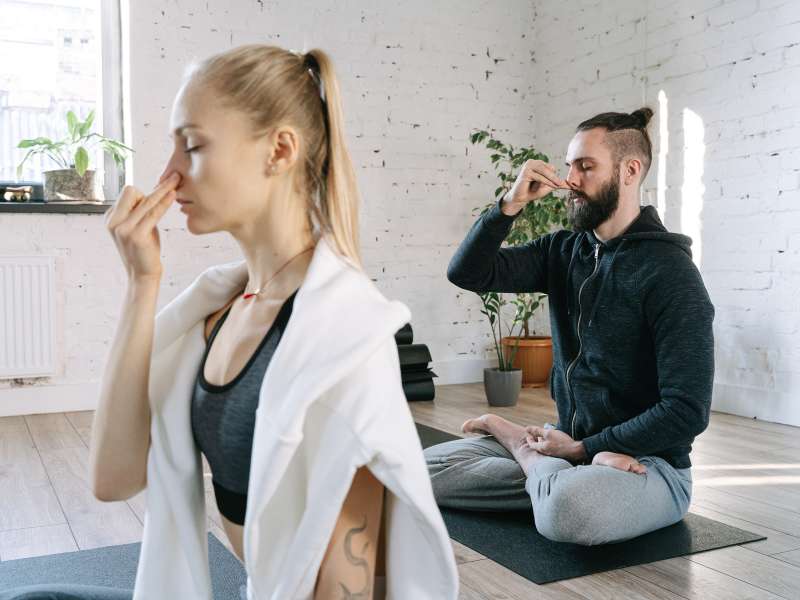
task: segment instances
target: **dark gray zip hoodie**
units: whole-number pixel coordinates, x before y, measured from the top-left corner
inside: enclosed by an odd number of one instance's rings
[[[648,455],[660,456],[676,468],[691,467],[689,455],[694,438],[708,426],[714,373],[713,308],[700,274],[691,258],[691,238],[667,231],[654,208],[646,205],[624,233],[603,243],[591,232],[556,231],[519,247],[500,248],[516,217],[501,212],[500,200],[474,223],[448,265],[447,278],[459,287],[476,292],[539,292],[548,294],[553,344],[554,363],[550,376],[550,389],[557,406],[559,429],[584,442],[588,464],[599,451],[613,451],[638,457]]]

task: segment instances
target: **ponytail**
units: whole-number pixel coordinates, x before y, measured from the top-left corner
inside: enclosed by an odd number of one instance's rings
[[[344,121],[341,105],[341,96],[332,61],[322,50],[314,49],[305,54],[312,73],[316,70],[318,79],[314,82],[320,86],[320,94],[323,106],[327,133],[327,156],[320,170],[322,182],[320,189],[320,220],[332,237],[340,253],[354,261],[359,268],[363,268],[361,263],[359,233],[359,196],[355,174],[344,136]]]

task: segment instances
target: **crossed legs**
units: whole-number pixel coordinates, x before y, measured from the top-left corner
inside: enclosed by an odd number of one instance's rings
[[[537,530],[544,536],[555,541],[592,545],[625,540],[679,521],[688,509],[691,492],[690,469],[676,469],[659,457],[647,456],[635,458],[611,453],[598,454],[592,465],[573,466],[568,460],[543,455],[527,446],[525,429],[493,415],[469,420],[463,425],[466,432],[489,434],[439,444],[426,449],[425,453],[434,493],[440,506],[476,510],[532,509]]]

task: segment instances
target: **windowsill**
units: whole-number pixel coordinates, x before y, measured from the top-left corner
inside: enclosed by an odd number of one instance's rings
[[[0,201],[0,213],[29,213],[84,214],[104,214],[113,203],[109,202],[85,203],[52,201],[48,202],[35,201],[19,202]]]

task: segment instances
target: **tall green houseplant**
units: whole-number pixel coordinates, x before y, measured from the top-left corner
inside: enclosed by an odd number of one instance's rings
[[[564,199],[550,193],[537,201],[528,203],[516,218],[505,241],[510,246],[521,246],[552,231],[554,227],[565,228],[569,225],[567,210]],[[479,130],[471,134],[470,141],[473,145],[484,145],[492,152],[490,159],[498,179],[499,184],[494,193],[496,198],[510,190],[522,165],[529,160],[540,160],[549,163],[549,158],[544,154],[531,147],[516,148],[499,140],[486,130]],[[530,320],[541,305],[546,295],[539,293],[516,293],[513,302],[517,310],[514,323],[520,322],[523,338],[530,335]],[[492,202],[482,207],[474,207],[473,211],[480,209],[480,216],[489,210],[496,203]],[[482,300],[486,303],[485,294],[481,294]]]
[[[500,347],[500,341],[502,338],[502,307],[508,304],[499,292],[488,292],[478,294],[483,304],[482,314],[486,315],[489,321],[492,332],[494,347],[498,360],[498,368],[502,371],[509,371],[513,370],[513,365],[519,346],[519,341],[515,344],[507,361]],[[513,329],[515,325],[520,324],[520,329],[524,323],[523,318],[524,312],[518,303],[517,310],[511,325],[509,327],[509,336],[513,335]]]

